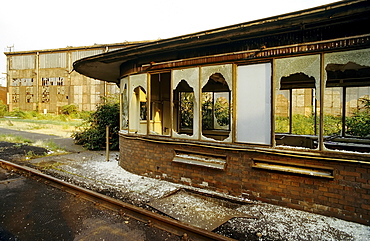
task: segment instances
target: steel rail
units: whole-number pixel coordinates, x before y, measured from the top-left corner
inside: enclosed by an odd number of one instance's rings
[[[150,226],[169,232],[182,238],[182,240],[213,240],[228,241],[235,240],[191,225],[190,225],[153,212],[147,210],[124,202],[82,187],[67,182],[44,173],[36,169],[29,167],[20,165],[0,159],[0,167],[5,169],[14,171],[27,177],[35,177],[36,179],[40,179],[46,184],[70,193],[75,196],[92,202],[96,205],[116,211],[118,211],[121,215],[125,215],[132,218],[145,223]]]

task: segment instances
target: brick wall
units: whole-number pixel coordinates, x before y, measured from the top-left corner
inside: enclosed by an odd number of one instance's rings
[[[145,175],[170,181],[208,189],[237,196],[243,196],[248,198],[291,208],[303,210],[365,224],[370,225],[370,164],[318,158],[301,158],[248,151],[234,150],[235,151],[192,145],[158,142],[154,142],[138,138],[121,135],[120,140],[120,163],[122,167],[131,172],[141,175]],[[320,166],[332,169],[334,178],[325,178],[252,168],[253,159],[261,159],[301,165]],[[173,162],[173,158],[175,154],[175,149],[204,153],[227,155],[227,164],[224,170],[211,169],[206,167]]]

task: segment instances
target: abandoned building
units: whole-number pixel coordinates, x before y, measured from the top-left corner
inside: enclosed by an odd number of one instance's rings
[[[248,198],[370,225],[370,135],[369,130],[370,94],[370,2],[365,0],[340,1],[340,2],[282,15],[138,45],[119,50],[88,57],[74,62],[74,70],[89,77],[119,84],[121,104],[120,165],[131,172]]]
[[[8,100],[4,102],[8,104],[10,110],[35,111],[51,113],[59,113],[62,106],[74,104],[78,107],[79,111],[91,111],[96,110],[96,105],[102,101],[101,96],[107,96],[119,94],[119,87],[114,83],[108,83],[104,81],[91,79],[73,71],[73,62],[81,58],[128,47],[143,42],[128,42],[116,44],[87,46],[79,47],[69,47],[57,49],[53,49],[30,51],[6,52],[7,62],[7,74]]]

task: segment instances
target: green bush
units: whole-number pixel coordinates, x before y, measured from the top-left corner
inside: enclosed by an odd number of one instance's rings
[[[66,105],[62,106],[60,112],[61,110],[61,114],[68,115],[76,114],[78,111],[78,109],[76,105],[72,104],[70,105]]]
[[[115,101],[107,101],[107,102],[98,106],[96,111],[92,113],[88,119],[84,122],[81,130],[73,133],[72,136],[75,140],[75,143],[81,145],[90,150],[100,150],[105,149],[106,143],[106,128],[107,124],[109,127],[110,145],[110,149],[117,150],[119,146],[118,132],[119,130],[119,104]]]
[[[325,115],[324,116],[324,135],[328,136],[339,135],[340,135],[342,127],[342,121],[341,116]]]
[[[297,114],[295,115],[293,115],[292,126],[292,132],[293,134],[304,135],[314,135],[315,131],[314,120],[314,116],[308,116]]]
[[[315,127],[314,116],[306,116],[296,114],[298,115],[293,115],[292,119],[293,123],[292,128],[293,128],[292,133],[302,135],[314,135],[315,131]],[[336,135],[340,134],[341,130],[341,117],[338,117],[330,115],[324,115],[324,135]],[[277,116],[275,122],[275,131],[278,133],[289,133],[289,117],[283,117]],[[319,120],[316,121],[317,129],[319,124]]]
[[[10,116],[15,117],[23,118],[25,116],[25,112],[20,110],[18,109],[20,108],[14,108],[14,110],[9,113]]]
[[[368,137],[370,134],[370,100],[368,99],[360,99],[364,105],[361,109],[360,107],[356,112],[354,112],[352,116],[346,118],[346,133],[350,135],[362,137]]]

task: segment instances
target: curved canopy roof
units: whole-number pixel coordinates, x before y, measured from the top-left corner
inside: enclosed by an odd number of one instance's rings
[[[148,64],[152,61],[167,61],[174,60],[176,53],[180,51],[195,50],[204,47],[222,45],[220,44],[231,43],[245,39],[256,37],[273,35],[279,33],[299,30],[307,27],[327,25],[329,26],[334,23],[351,21],[357,14],[360,15],[370,11],[369,1],[363,0],[349,1],[347,0],[334,3],[296,12],[229,26],[195,33],[172,38],[148,42],[118,50],[85,58],[74,62],[74,69],[78,72],[86,76],[96,79],[118,83],[121,76],[120,68],[125,65]]]

